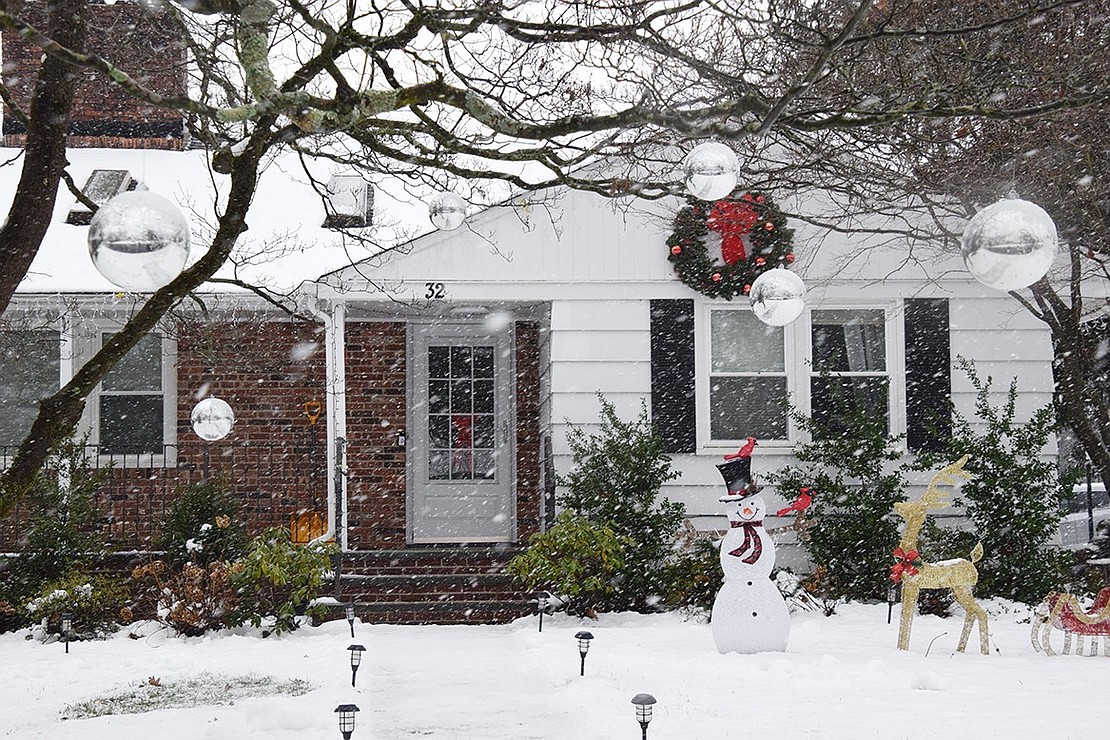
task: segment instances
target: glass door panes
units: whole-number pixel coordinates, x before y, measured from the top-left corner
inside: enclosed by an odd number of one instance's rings
[[[496,468],[494,456],[495,429],[494,372],[494,347],[490,345],[437,345],[428,346],[428,476],[428,480],[496,480]]]

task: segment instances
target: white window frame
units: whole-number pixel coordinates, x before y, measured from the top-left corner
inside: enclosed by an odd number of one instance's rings
[[[904,330],[904,315],[901,300],[873,301],[842,300],[808,307],[798,319],[783,328],[784,357],[786,372],[788,398],[795,408],[806,417],[812,412],[811,380],[813,376],[812,339],[812,310],[882,310],[884,314],[884,338],[886,358],[886,374],[889,380],[888,395],[889,433],[891,437],[906,433],[906,408]],[[722,454],[733,451],[746,440],[711,440],[709,399],[711,359],[710,312],[714,310],[751,310],[745,305],[707,301],[701,303],[695,314],[695,376],[698,452],[705,454]],[[766,450],[789,450],[797,442],[809,441],[809,436],[798,428],[792,417],[787,419],[787,440],[760,440],[760,446]],[[899,449],[906,447],[903,440]]]
[[[121,468],[172,467],[177,463],[177,344],[175,339],[163,333],[161,337],[161,384],[163,416],[162,444],[164,453],[100,454],[101,465],[111,463]],[[100,399],[103,392],[103,383],[99,383],[89,396],[86,403],[85,426],[89,433],[89,444],[100,446]],[[82,362],[90,358],[103,344],[105,336],[118,332],[120,327],[106,324],[97,324],[86,341],[86,355],[81,358]]]
[[[13,325],[2,328],[0,332],[17,331],[49,331],[58,333],[59,348],[57,385],[54,390],[60,389],[69,379],[72,375],[71,337],[68,322],[62,321],[57,327],[45,326],[25,326]],[[10,457],[0,454],[0,463],[4,468],[11,463]],[[12,319],[16,322],[22,321],[25,315],[15,311]],[[19,444],[20,440],[16,440],[15,445]]]
[[[751,312],[747,306],[720,302],[704,302],[695,313],[695,381],[698,451],[722,454],[735,451],[745,440],[720,440],[711,438],[710,407],[711,345],[711,312],[725,310]],[[796,331],[793,324],[783,327],[783,346],[787,399],[795,404],[797,396],[797,374],[791,370],[796,366],[797,351]],[[792,419],[787,416],[787,439],[760,440],[761,447],[789,449],[797,437],[797,429]],[[778,377],[778,373],[768,374]]]

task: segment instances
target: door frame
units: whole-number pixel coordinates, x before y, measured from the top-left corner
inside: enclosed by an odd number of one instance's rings
[[[516,359],[515,322],[511,321],[503,329],[491,331],[481,322],[460,320],[451,322],[437,321],[409,321],[407,337],[407,381],[406,396],[408,433],[406,437],[406,542],[412,544],[498,543],[516,542],[518,535],[516,412]],[[503,418],[508,432],[494,431],[508,449],[508,459],[505,469],[509,503],[509,521],[504,535],[495,537],[455,536],[416,537],[416,494],[418,465],[422,465],[426,450],[418,449],[418,441],[428,435],[417,434],[418,415],[417,402],[427,392],[417,388],[417,353],[422,345],[420,339],[448,339],[457,338],[502,341],[508,354],[508,364],[505,371],[507,389],[502,393],[498,393],[495,373],[495,409],[499,398],[504,398]]]

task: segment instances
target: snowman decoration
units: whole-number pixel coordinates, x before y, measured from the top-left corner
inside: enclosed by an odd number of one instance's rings
[[[725,580],[714,602],[711,618],[712,634],[720,653],[734,652],[747,654],[768,651],[785,651],[789,635],[789,613],[785,600],[770,577],[775,561],[775,547],[762,523],[768,510],[760,492],[762,488],[751,477],[751,453],[757,441],[749,437],[747,444],[736,453],[725,457],[727,462],[717,465],[729,491],[718,500],[728,505],[730,528],[722,541],[719,556]]]

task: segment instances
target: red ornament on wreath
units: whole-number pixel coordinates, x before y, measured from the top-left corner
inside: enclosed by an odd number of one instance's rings
[[[793,263],[792,230],[787,227],[785,217],[767,193],[747,193],[738,198],[727,198],[712,202],[691,199],[675,216],[672,233],[667,240],[668,256],[677,276],[689,287],[709,297],[730,300],[738,295],[746,295],[755,279],[768,270]],[[707,243],[710,230],[721,234],[721,258],[709,253]]]

